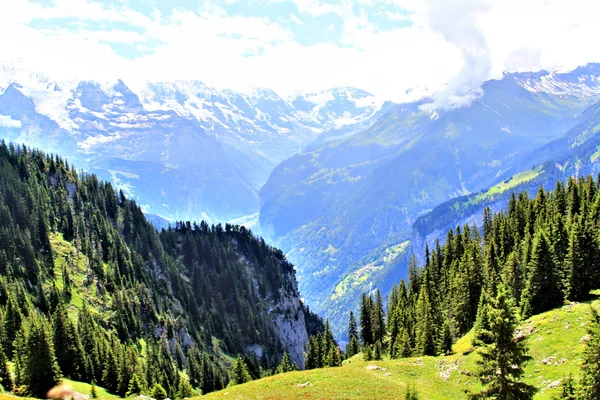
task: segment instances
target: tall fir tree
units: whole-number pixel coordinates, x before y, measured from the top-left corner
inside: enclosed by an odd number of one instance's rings
[[[356,320],[353,312],[351,311],[350,313],[348,327],[348,336],[349,340],[346,346],[346,355],[348,358],[353,356],[360,352],[360,345],[358,335],[358,329]]]
[[[307,346],[307,350],[305,354],[305,369],[309,370],[323,367],[320,347],[321,343],[321,334],[319,334],[310,337]]]
[[[432,315],[432,306],[427,288],[425,284],[422,284],[416,309],[419,316],[416,329],[417,331],[416,348],[419,354],[433,356],[437,354],[437,337],[435,329],[435,324]]]
[[[5,391],[11,391],[13,387],[13,384],[8,364],[8,359],[0,343],[0,384]]]
[[[477,313],[477,318],[474,327],[474,334],[473,345],[478,346],[489,344],[493,341],[491,330],[489,295],[484,290],[481,295]]]
[[[48,391],[59,383],[61,378],[61,373],[55,357],[54,348],[51,335],[48,328],[49,324],[42,316],[32,313],[28,320],[25,341],[25,351],[21,374],[21,379],[31,394],[38,398],[45,398]]]
[[[75,380],[81,380],[85,378],[85,361],[83,357],[83,349],[76,329],[74,325],[71,321],[63,304],[59,303],[53,315],[53,340],[56,357],[59,367],[64,375]]]
[[[523,297],[523,316],[526,317],[546,311],[561,305],[563,301],[563,294],[560,289],[558,276],[557,275],[551,247],[546,234],[542,229],[539,229],[535,235],[531,251],[531,257],[529,265],[529,277]]]
[[[372,311],[372,334],[374,342],[382,342],[385,335],[385,319],[384,315],[383,302],[380,290],[377,290],[373,304]]]
[[[374,343],[373,332],[373,325],[372,321],[373,309],[373,302],[372,298],[363,292],[360,305],[360,319],[361,333],[360,331],[363,346],[371,345]]]
[[[478,362],[479,368],[477,375],[484,386],[483,392],[471,396],[476,399],[490,398],[503,399],[518,399],[523,400],[532,399],[537,389],[521,380],[524,373],[523,368],[524,364],[531,360],[524,338],[515,338],[515,331],[518,322],[515,307],[504,285],[499,285],[497,297],[491,303],[489,312],[490,316],[490,323],[491,343],[480,352],[481,358]]]
[[[231,375],[231,379],[230,383],[233,385],[241,384],[250,381],[252,379],[248,371],[247,365],[243,357],[239,353],[233,365]]]

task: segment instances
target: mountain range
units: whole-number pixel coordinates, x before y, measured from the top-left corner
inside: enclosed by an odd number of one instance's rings
[[[498,211],[506,206],[512,190],[533,189],[573,174],[597,172],[598,102],[600,98],[600,64],[592,64],[567,72],[545,71],[507,74],[482,86],[482,96],[462,108],[429,110],[428,99],[402,104],[385,103],[367,92],[353,88],[338,88],[284,99],[271,90],[253,89],[245,93],[216,89],[196,81],[126,83],[122,81],[108,83],[83,81],[57,82],[23,68],[17,63],[0,66],[0,137],[60,154],[135,198],[156,227],[178,219],[236,222],[261,233],[268,242],[282,249],[297,270],[300,293],[315,311],[330,318],[336,334],[342,334],[348,309],[356,308],[357,293],[379,286],[385,294],[393,283],[406,276],[410,254],[421,258],[426,244],[433,245],[451,226],[479,221],[486,204]]]
[[[133,89],[121,81],[107,83],[83,81],[55,82],[40,74],[23,69],[18,63],[0,65],[0,135],[7,139],[59,153],[86,169],[109,181],[129,195],[135,197],[146,212],[168,219],[203,219],[214,222],[232,220],[259,212],[258,192],[275,166],[314,141],[327,141],[328,136],[342,136],[364,128],[377,118],[387,106],[367,92],[350,88],[341,88],[284,99],[269,90],[253,89],[246,93],[214,89],[198,81],[146,82]]]

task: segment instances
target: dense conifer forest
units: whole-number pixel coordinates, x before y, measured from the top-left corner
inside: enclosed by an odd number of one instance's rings
[[[448,232],[444,244],[436,243],[433,250],[426,248],[425,265],[418,267],[415,256],[411,259],[408,282],[403,281],[394,286],[388,299],[386,313],[381,292],[363,293],[360,305],[358,326],[352,311],[349,317],[347,358],[362,351],[365,360],[380,360],[385,353],[391,358],[446,355],[451,353],[454,341],[474,329],[474,346],[483,346],[480,375],[483,383],[491,386],[473,398],[495,398],[503,391],[513,391],[514,398],[531,398],[537,389],[521,382],[522,367],[529,359],[526,345],[516,330],[519,321],[561,306],[567,302],[589,301],[592,289],[600,288],[600,178],[587,177],[569,178],[566,185],[559,181],[552,192],[539,189],[535,197],[530,199],[527,192],[511,195],[507,210],[493,215],[488,207],[484,211],[482,227],[464,225]],[[562,398],[584,399],[599,398],[597,360],[600,354],[597,311],[591,309],[594,319],[589,334],[580,387],[575,391],[571,378],[565,380],[564,391],[576,393]],[[502,382],[494,383],[500,374]]]
[[[569,179],[567,183],[558,182],[551,193],[540,188],[533,199],[526,193],[512,194],[506,211],[492,215],[489,208],[484,209],[483,227],[464,225],[448,232],[444,244],[436,243],[433,249],[426,248],[425,263],[422,267],[417,266],[415,256],[411,259],[408,282],[403,281],[393,287],[387,306],[387,317],[383,326],[383,302],[379,291],[372,295],[364,294],[360,305],[360,319],[362,344],[373,346],[378,343],[387,349],[392,357],[415,355],[439,355],[449,351],[453,340],[463,336],[474,327],[477,331],[485,329],[488,324],[487,306],[496,297],[499,285],[505,285],[520,314],[524,318],[550,310],[563,304],[565,300],[581,302],[589,299],[591,290],[600,287],[600,180],[590,176]]]
[[[230,380],[231,357],[241,353],[250,377],[257,377],[276,368],[288,352],[286,340],[278,331],[272,313],[276,312],[292,321],[306,321],[300,325],[311,336],[323,330],[323,322],[297,300],[298,308],[276,310],[283,299],[298,299],[294,270],[280,251],[267,245],[242,226],[181,223],[159,234],[145,218],[140,207],[94,175],[79,173],[62,158],[1,141],[0,146],[0,385],[14,393],[41,397],[63,377],[100,385],[112,393],[122,396],[143,392],[180,398],[224,388]],[[248,346],[258,347],[262,351],[248,352]],[[8,373],[9,363],[14,374]]]

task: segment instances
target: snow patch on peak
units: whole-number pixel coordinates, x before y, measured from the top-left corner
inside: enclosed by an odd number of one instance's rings
[[[587,68],[579,68],[569,72],[549,71],[551,72],[543,71],[536,73],[519,73],[513,74],[515,80],[528,91],[536,93],[544,93],[561,96],[561,95],[581,97],[590,97],[600,95],[600,69],[591,67]]]
[[[309,102],[320,108],[324,107],[328,103],[337,99],[331,91],[322,91],[324,92],[308,94],[301,97],[306,101]]]

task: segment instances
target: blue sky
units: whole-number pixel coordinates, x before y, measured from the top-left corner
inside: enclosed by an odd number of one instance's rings
[[[303,46],[312,46],[325,42],[332,43],[340,47],[347,46],[342,39],[345,16],[352,15],[363,17],[366,24],[372,24],[377,30],[382,32],[411,27],[413,23],[411,17],[416,11],[393,1],[354,2],[332,1],[313,2],[304,0],[295,1],[275,0],[221,1],[178,0],[170,1],[162,0],[107,0],[92,2],[106,10],[127,10],[138,13],[150,19],[155,19],[159,15],[161,20],[167,21],[171,18],[176,19],[178,14],[189,12],[201,15],[213,14],[261,19],[267,23],[275,23],[288,32],[291,39]],[[123,21],[97,20],[65,15],[37,16],[28,22],[27,26],[40,30],[54,30],[63,29],[74,34],[83,30],[100,31],[117,31],[143,35],[149,33],[145,28]],[[134,59],[148,54],[162,43],[158,40],[145,42],[146,46],[136,46],[128,43],[105,41],[118,55],[128,59]],[[70,2],[58,2],[51,0],[32,0],[29,2],[47,8],[63,3],[67,6]],[[223,35],[232,39],[241,39],[239,34]],[[248,32],[248,37],[252,38],[252,33]],[[82,5],[87,2],[77,2]]]
[[[453,0],[105,0],[13,0],[0,2],[0,35],[11,40],[0,40],[0,61],[19,60],[29,68],[43,72],[56,79],[85,79],[108,80],[120,78],[128,81],[194,79],[215,86],[242,90],[250,86],[268,87],[286,95],[338,86],[354,86],[371,92],[382,98],[400,101],[410,93],[420,95],[441,92],[449,99],[467,95],[487,79],[501,76],[502,72],[546,68],[566,68],[592,61],[600,61],[600,47],[584,45],[590,37],[598,37],[600,14],[595,0]]]

